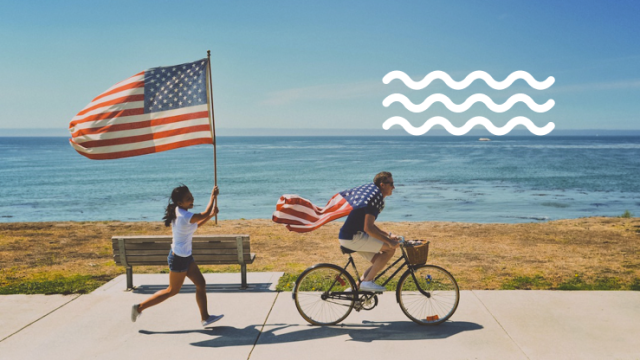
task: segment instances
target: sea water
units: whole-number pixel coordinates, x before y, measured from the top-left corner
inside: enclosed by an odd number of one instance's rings
[[[381,171],[393,172],[396,187],[378,221],[446,221],[492,223],[514,223],[594,216],[620,216],[627,210],[640,216],[640,137],[495,137],[490,141],[480,141],[474,137],[419,137],[400,136],[396,137],[218,137],[216,148],[220,219],[270,219],[278,198],[284,194],[298,194],[322,207],[337,192],[372,181],[374,175]],[[126,159],[97,161],[88,159],[75,152],[64,137],[39,138],[0,138],[0,222],[121,220],[126,221],[161,221],[172,188],[183,183],[189,186],[196,200],[194,211],[203,211],[214,183],[213,146],[197,146]]]

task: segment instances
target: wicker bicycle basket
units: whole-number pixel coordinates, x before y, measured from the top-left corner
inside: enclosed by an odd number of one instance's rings
[[[429,246],[429,241],[415,241],[409,242],[405,245],[405,249],[409,263],[413,265],[421,265],[427,262]]]

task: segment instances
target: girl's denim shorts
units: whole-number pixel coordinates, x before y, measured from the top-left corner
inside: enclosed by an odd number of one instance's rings
[[[176,255],[171,250],[167,258],[170,271],[175,272],[184,272],[188,271],[190,264],[195,261],[192,255],[187,257],[183,257]]]

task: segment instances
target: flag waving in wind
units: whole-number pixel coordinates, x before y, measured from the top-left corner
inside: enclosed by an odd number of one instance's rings
[[[374,183],[370,183],[351,189],[343,191],[333,196],[326,205],[325,207],[319,207],[314,205],[308,200],[296,195],[283,195],[279,200],[276,206],[276,210],[273,214],[272,219],[275,223],[287,224],[287,228],[291,231],[302,233],[312,231],[329,222],[348,215],[351,211],[368,206],[370,204],[375,207],[381,212],[384,207],[384,202],[382,194],[380,190]]]
[[[115,85],[98,96],[73,118],[69,126],[71,134],[70,144],[82,155],[97,160],[122,158],[147,154],[200,144],[213,144],[213,137],[209,117],[207,83],[208,58],[193,62],[172,66],[152,68],[141,72]]]

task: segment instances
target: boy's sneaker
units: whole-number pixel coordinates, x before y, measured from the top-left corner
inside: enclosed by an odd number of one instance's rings
[[[222,314],[220,315],[210,315],[208,319],[202,321],[202,326],[205,327],[214,323],[223,318],[224,315]]]
[[[136,304],[132,306],[131,313],[131,320],[132,322],[136,322],[136,319],[141,316],[141,314],[138,310],[139,306],[139,304]]]
[[[377,284],[376,284],[371,281],[366,281],[361,283],[360,288],[361,291],[381,292],[385,292],[386,288]]]

